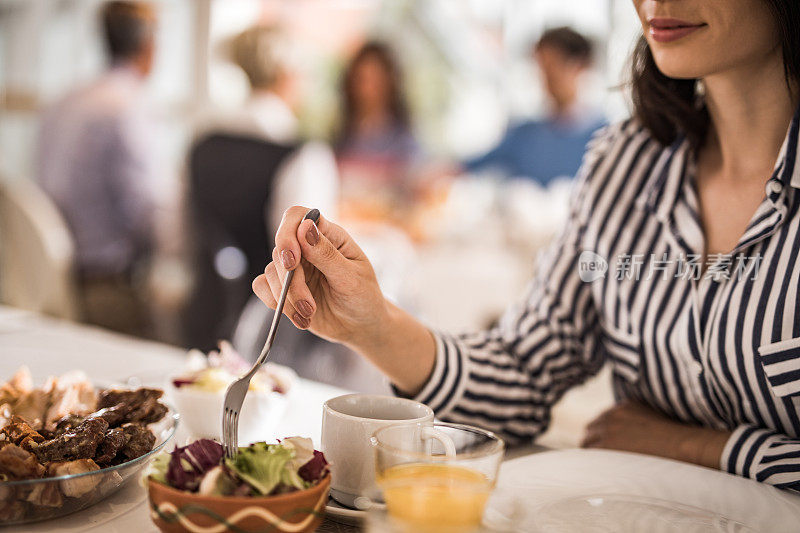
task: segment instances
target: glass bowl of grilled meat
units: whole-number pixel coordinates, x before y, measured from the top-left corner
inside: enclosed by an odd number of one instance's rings
[[[107,497],[133,478],[139,479],[143,470],[175,434],[179,417],[171,407],[161,401],[163,391],[149,388],[129,389],[118,388],[96,389],[83,379],[67,378],[50,378],[43,387],[33,388],[22,370],[23,379],[19,380],[19,374],[0,388],[0,521],[3,525],[27,523],[59,517],[88,507]]]

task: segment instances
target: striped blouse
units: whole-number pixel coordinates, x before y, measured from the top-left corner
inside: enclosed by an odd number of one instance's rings
[[[765,184],[765,196],[740,241],[730,254],[702,256],[704,245],[692,152],[686,139],[664,148],[633,120],[608,127],[590,142],[571,202],[569,224],[538,263],[537,274],[524,298],[505,313],[496,329],[457,336],[436,334],[437,354],[433,374],[416,399],[431,406],[440,418],[479,425],[496,431],[512,442],[530,441],[547,428],[552,405],[570,388],[596,373],[607,361],[612,366],[615,397],[644,403],[682,422],[733,431],[719,463],[722,470],[800,491],[800,190],[800,159],[798,155],[799,111],[792,121],[772,176]]]

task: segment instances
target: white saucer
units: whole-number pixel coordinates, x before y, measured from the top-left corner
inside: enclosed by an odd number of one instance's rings
[[[332,498],[329,498],[328,504],[326,506],[326,516],[335,522],[347,525],[353,525],[358,526],[362,524],[367,515],[367,511],[352,509],[341,505]]]

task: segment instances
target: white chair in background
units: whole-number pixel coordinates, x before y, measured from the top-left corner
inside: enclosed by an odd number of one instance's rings
[[[72,237],[59,211],[42,190],[30,180],[17,180],[12,182],[0,181],[0,303],[72,320],[77,319],[79,315],[73,270],[74,246]]]

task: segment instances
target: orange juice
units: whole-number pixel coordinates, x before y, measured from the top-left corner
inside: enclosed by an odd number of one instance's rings
[[[483,473],[461,466],[438,464],[414,463],[395,466],[388,469],[379,477],[378,482],[383,491],[389,515],[407,527],[408,531],[421,532],[439,532],[456,533],[472,531],[480,526],[485,505],[493,486]]]

